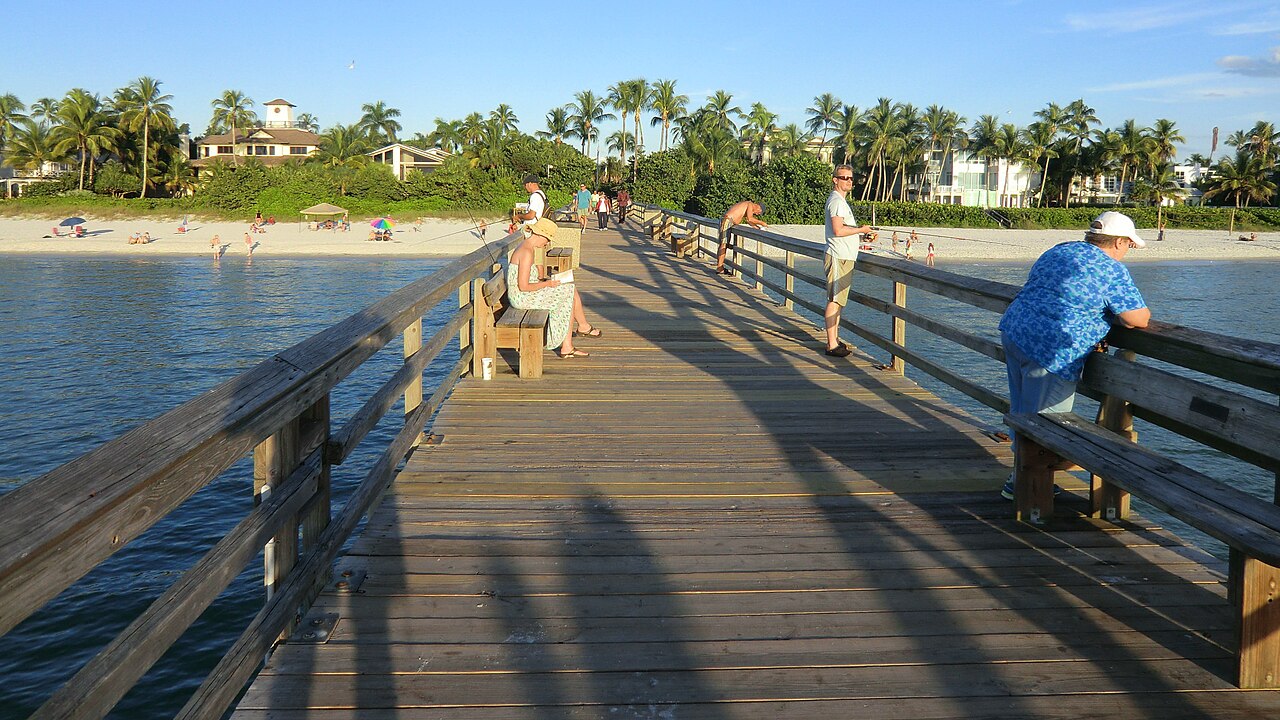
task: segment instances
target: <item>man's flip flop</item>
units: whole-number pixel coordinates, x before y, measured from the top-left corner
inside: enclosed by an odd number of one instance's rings
[[[559,354],[559,359],[567,359],[581,357],[590,357],[589,353],[581,350],[576,349],[568,353]]]
[[[597,327],[593,326],[590,331],[585,332],[573,331],[573,337],[584,337],[597,338],[602,337],[602,331]]]

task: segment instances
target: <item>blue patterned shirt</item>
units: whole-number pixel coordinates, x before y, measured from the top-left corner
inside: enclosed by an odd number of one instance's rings
[[[1000,331],[1029,358],[1049,371],[1067,380],[1078,381],[1088,353],[1109,331],[1111,317],[1147,306],[1125,266],[1088,242],[1074,241],[1057,245],[1044,253],[1032,267],[1026,283],[1003,315],[999,327]]]

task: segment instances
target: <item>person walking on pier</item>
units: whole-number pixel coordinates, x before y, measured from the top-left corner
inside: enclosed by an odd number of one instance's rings
[[[1082,241],[1065,242],[1047,250],[1034,264],[1023,287],[1006,310],[999,324],[1006,360],[1011,414],[1037,414],[1041,412],[1070,412],[1086,358],[1105,337],[1113,324],[1137,328],[1147,327],[1151,314],[1125,266],[1120,262],[1131,248],[1145,247],[1145,242],[1138,236],[1132,219],[1121,213],[1108,210],[1095,218]],[[1014,478],[1012,474],[1001,491],[1006,499],[1014,499]]]
[[[627,189],[624,188],[619,191],[617,198],[617,207],[618,221],[619,225],[625,222],[628,209],[631,203],[631,199]]]
[[[855,226],[856,220],[846,198],[853,185],[853,173],[851,165],[843,164],[836,167],[833,177],[834,188],[825,205],[826,227],[826,251],[824,255],[827,302],[824,315],[824,321],[827,341],[825,354],[834,357],[847,357],[851,352],[850,348],[837,337],[842,309],[847,301],[858,251],[858,236],[865,236],[874,240],[874,230],[868,225]]]
[[[598,229],[603,230],[607,229],[609,214],[611,210],[611,202],[609,197],[606,192],[601,191],[599,195],[595,209],[597,213],[598,223]]]
[[[580,227],[585,231],[587,227],[589,208],[592,196],[584,184],[580,184],[580,188],[575,197],[577,206],[577,214]]]
[[[724,264],[728,249],[733,245],[733,238],[729,230],[737,224],[746,223],[755,228],[764,228],[768,225],[755,216],[764,214],[765,210],[763,206],[751,200],[745,200],[732,205],[723,216],[719,226],[719,232],[716,270],[718,274],[732,275],[732,271],[725,269]],[[735,262],[737,256],[735,247]]]

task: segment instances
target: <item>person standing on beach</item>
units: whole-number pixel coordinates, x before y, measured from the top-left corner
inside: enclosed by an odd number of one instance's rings
[[[1122,261],[1130,248],[1146,247],[1130,217],[1110,210],[1095,217],[1083,240],[1062,243],[1043,253],[1030,270],[1027,280],[998,323],[1006,359],[1011,415],[1072,411],[1076,388],[1088,355],[1105,338],[1112,325],[1139,328],[1147,327],[1151,313]],[[1001,491],[1004,498],[1014,499],[1015,483],[1012,474]]]
[[[592,195],[587,189],[585,184],[581,184],[579,190],[575,196],[577,207],[578,220],[582,229],[585,230],[587,226],[587,220],[589,209],[591,203]]]
[[[925,263],[927,267],[935,267],[935,250],[934,243],[930,242],[928,245],[928,249]]]
[[[874,235],[873,229],[867,225],[855,226],[856,221],[846,198],[853,186],[853,173],[851,165],[843,164],[836,167],[833,177],[834,188],[825,205],[826,227],[826,251],[824,255],[827,302],[824,314],[824,320],[827,343],[825,354],[833,357],[845,357],[852,353],[849,346],[839,340],[838,331],[842,309],[847,301],[858,251],[857,236]]]
[[[745,200],[732,205],[725,213],[720,222],[717,255],[716,274],[732,275],[732,271],[725,269],[724,264],[728,249],[733,243],[733,238],[729,230],[737,224],[745,223],[755,228],[764,228],[768,225],[755,216],[764,214],[765,210],[763,206],[751,200]],[[735,247],[735,262],[737,256]]]
[[[524,177],[523,182],[525,190],[530,193],[527,209],[514,215],[514,219],[518,220],[523,225],[531,225],[544,216],[548,208],[548,200],[546,194],[540,187],[538,176],[529,174]]]
[[[254,247],[254,241],[249,233],[245,233],[244,238],[244,242],[246,246],[248,256],[252,258]]]

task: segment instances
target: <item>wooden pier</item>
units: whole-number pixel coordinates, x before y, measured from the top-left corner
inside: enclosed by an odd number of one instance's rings
[[[492,382],[468,376],[458,384],[339,568],[338,583],[321,594],[291,641],[278,647],[238,705],[237,720],[305,718],[889,718],[1274,717],[1280,715],[1280,693],[1239,691],[1234,686],[1233,616],[1226,597],[1226,565],[1138,516],[1116,523],[1090,519],[1086,496],[1059,503],[1054,524],[1043,529],[1017,521],[998,491],[1011,465],[1010,446],[981,423],[862,353],[840,360],[822,356],[819,328],[763,295],[753,284],[714,276],[706,264],[674,257],[633,225],[621,232],[585,232],[579,277],[589,315],[606,335],[579,343],[591,358],[547,359],[542,380],[521,380],[501,362]]]

